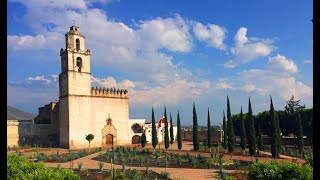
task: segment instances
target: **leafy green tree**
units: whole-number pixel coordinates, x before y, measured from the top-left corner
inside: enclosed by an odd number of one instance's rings
[[[153,106],[152,109],[152,145],[154,149],[155,152],[155,149],[158,143],[158,139],[157,134],[155,121],[154,112]]]
[[[88,134],[87,136],[86,134],[86,139],[89,143],[89,152],[90,150],[90,144],[93,139],[94,139],[94,135],[92,134]]]
[[[197,115],[195,105],[195,103],[193,103],[193,142],[194,150],[197,157],[197,152],[199,149],[199,143],[198,128]]]
[[[207,133],[207,141],[209,142],[207,142],[210,153],[211,151],[212,142],[211,138],[212,134],[212,130],[210,121],[210,117],[209,108],[208,109],[207,124],[207,130],[208,128]]]
[[[247,140],[248,138],[248,143],[249,153],[251,156],[255,155],[256,147],[256,136],[254,123],[254,119],[253,119],[251,103],[250,99],[249,97],[248,116],[248,120],[247,118],[248,124],[249,125],[247,130],[249,131],[248,133]]]
[[[227,150],[228,146],[228,141],[227,128],[227,124],[224,111],[223,112],[223,142],[222,144],[225,150]]]
[[[245,150],[247,145],[246,138],[247,140],[246,136],[245,127],[245,120],[244,122],[242,107],[241,108],[240,116],[241,126],[241,142],[240,144],[242,148],[244,154],[245,154]]]
[[[141,144],[142,148],[144,148],[147,142],[145,132],[145,130],[143,130],[143,132],[141,136]]]
[[[168,118],[167,117],[166,106],[164,112],[165,127],[165,140],[164,138],[165,142],[165,146],[166,152],[169,147],[169,138],[168,123]]]
[[[173,143],[174,142],[174,138],[173,125],[171,113],[170,114],[170,140],[171,148]]]
[[[287,116],[290,120],[294,119],[296,123],[292,123],[290,124],[294,124],[294,130],[293,128],[294,135],[296,138],[296,147],[297,145],[300,153],[301,154],[302,154],[303,146],[303,137],[302,130],[300,113],[299,112],[305,109],[305,105],[302,106],[298,103],[300,103],[300,100],[294,100],[294,96],[292,95],[293,96],[289,99],[291,100],[286,101],[285,111],[287,115]]]
[[[274,159],[278,157],[281,149],[281,144],[280,129],[279,125],[278,118],[277,114],[275,112],[272,100],[272,98],[270,95],[270,117],[272,128],[272,134],[271,141],[272,139],[271,146],[271,152],[272,156]]]
[[[227,126],[228,130],[227,128],[228,140],[228,150],[231,155],[231,159],[232,157],[232,153],[234,150],[234,143],[235,139],[234,135],[233,122],[231,117],[231,113],[230,104],[228,96],[227,97]]]
[[[297,132],[296,132],[298,128],[296,123],[291,123],[294,121],[296,121],[296,116],[298,115],[295,113],[305,109],[305,105],[300,105],[300,100],[295,100],[293,94],[290,99],[291,100],[286,101],[285,111],[286,115],[287,125],[290,126],[291,131],[292,131],[295,137]]]
[[[181,132],[182,134],[181,129],[181,125],[179,112],[178,110],[177,119],[177,138],[178,144],[179,154],[182,148],[182,141]]]

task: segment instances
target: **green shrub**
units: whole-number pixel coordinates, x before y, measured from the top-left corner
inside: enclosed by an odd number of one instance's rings
[[[38,161],[44,161],[48,159],[48,155],[47,155],[43,153],[39,153],[41,154],[36,154],[35,157]]]
[[[130,179],[135,180],[140,180],[141,178],[139,171],[137,169],[133,169],[132,176],[132,178]]]
[[[170,173],[168,172],[161,172],[161,174],[160,174],[162,178],[168,179],[169,177],[170,179]]]
[[[99,161],[98,165],[100,170],[102,170],[104,165],[104,162],[100,161]]]
[[[312,180],[313,178],[313,168],[308,165],[306,165],[302,166],[295,163],[285,162],[259,162],[252,164],[249,168],[249,175],[250,179],[255,180],[277,179],[280,180]]]
[[[47,168],[41,163],[37,163],[31,162],[25,157],[21,156],[9,155],[8,153],[7,160],[7,179],[27,179],[40,180],[44,179],[49,180],[61,179],[80,180],[80,177],[72,172],[71,170],[63,170],[59,168],[49,169],[51,168]]]
[[[82,167],[83,163],[82,162],[78,162],[78,170],[80,171]]]
[[[312,154],[308,154],[306,155],[305,156],[305,160],[306,160],[305,164],[306,164],[313,167],[313,155]]]

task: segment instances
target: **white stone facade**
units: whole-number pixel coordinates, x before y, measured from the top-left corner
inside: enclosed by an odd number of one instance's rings
[[[131,137],[137,136],[141,137],[143,129],[145,132],[147,143],[152,143],[152,123],[147,123],[146,124],[145,119],[130,119],[129,121],[131,129],[130,134]],[[160,121],[155,123],[156,124],[156,128],[158,140],[158,142],[164,142],[165,124],[162,117],[162,119]],[[177,139],[177,126],[173,126],[174,141],[178,140]],[[136,133],[133,129],[136,124],[140,125],[141,130],[137,132]],[[168,124],[169,140],[170,138],[170,123],[168,123]],[[134,145],[134,142],[132,142],[133,143]],[[133,137],[132,140],[133,141]]]

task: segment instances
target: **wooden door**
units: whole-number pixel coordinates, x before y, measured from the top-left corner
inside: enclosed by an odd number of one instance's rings
[[[132,144],[140,144],[140,136],[138,135],[136,135],[132,137]]]
[[[109,134],[107,135],[106,136],[106,144],[109,145],[113,145],[113,135]]]

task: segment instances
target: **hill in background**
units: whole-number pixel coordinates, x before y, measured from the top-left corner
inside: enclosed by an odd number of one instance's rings
[[[7,120],[33,120],[36,116],[36,115],[26,112],[23,111],[19,109],[9,106],[7,106]]]

